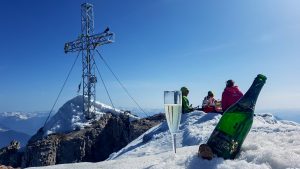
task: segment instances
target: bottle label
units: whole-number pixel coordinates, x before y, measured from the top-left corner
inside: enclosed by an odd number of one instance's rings
[[[215,131],[211,137],[211,139],[208,143],[209,145],[212,149],[215,154],[222,157],[226,159],[229,158],[233,158],[232,155],[233,154],[237,151],[238,146],[238,142],[231,138],[231,137],[220,131]]]

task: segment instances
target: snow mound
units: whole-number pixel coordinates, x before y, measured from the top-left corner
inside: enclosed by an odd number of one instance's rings
[[[183,159],[179,159],[180,162],[174,165],[170,159],[166,160],[168,158],[174,158],[172,154],[172,148],[171,137],[166,122],[160,125],[151,129],[144,134],[116,153],[112,154],[108,160],[117,160],[140,157],[164,154],[170,154],[163,158],[167,161],[163,160],[156,164],[154,168],[168,168],[170,164],[173,168],[197,168],[202,165],[205,168],[279,168],[300,168],[300,124],[289,121],[279,120],[271,114],[260,114],[255,116],[252,128],[243,145],[240,153],[235,160],[225,160],[221,158],[215,158],[211,161],[204,160],[197,157],[198,146],[203,143],[206,143],[210,135],[221,117],[222,116],[214,113],[206,114],[202,112],[193,112],[182,116],[180,131],[177,135],[178,156],[176,153],[176,158],[180,158],[181,155]]]
[[[199,145],[206,142],[222,115],[212,113],[206,114],[202,112],[196,111],[188,114],[183,114],[179,133],[177,133],[177,154],[175,155],[172,150],[171,136],[166,122],[152,128],[122,149],[118,152],[114,153],[105,161],[97,163],[88,163],[66,164],[44,167],[47,168],[58,168],[63,169],[72,168],[76,169],[83,168],[97,169],[95,168],[108,169],[116,169],[120,168],[127,169],[138,169],[142,168],[161,169],[180,169],[184,168],[191,169],[204,168],[213,169],[267,169],[300,168],[300,124],[289,121],[279,120],[271,114],[259,114],[254,117],[254,122],[252,128],[243,145],[241,151],[235,160],[225,160],[222,158],[214,158],[210,161],[199,158],[197,155]]]
[[[93,121],[98,120],[106,113],[111,113],[116,115],[121,114],[125,113],[124,112],[120,110],[112,108],[112,107],[96,101],[94,106],[93,107],[95,110],[95,119],[87,120],[83,112],[83,98],[81,95],[75,97],[64,104],[58,111],[48,122],[45,126],[44,129],[45,135],[48,135],[54,133],[66,133],[75,130],[79,130],[87,126],[90,126]],[[126,115],[129,115],[131,119],[137,119],[137,117],[133,115],[129,114]]]

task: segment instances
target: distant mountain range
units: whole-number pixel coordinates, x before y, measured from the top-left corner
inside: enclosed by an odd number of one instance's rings
[[[31,136],[21,132],[19,132],[12,130],[7,130],[0,128],[0,148],[7,146],[12,140],[16,140],[21,142],[21,147],[24,147],[27,143],[27,142],[30,138]]]
[[[7,127],[1,124],[0,125],[0,131],[3,131],[9,129]]]
[[[298,109],[273,109],[275,110],[270,110],[258,111],[259,114],[269,113],[272,114],[277,117],[281,119],[282,120],[288,120],[293,121],[299,123],[300,123],[300,110]]]
[[[5,128],[19,132],[24,133],[28,135],[32,135],[35,134],[38,129],[43,126],[48,114],[48,112],[2,112],[4,113],[0,113],[0,122],[1,126],[0,127],[3,126],[2,128]]]
[[[31,113],[25,112],[2,112],[4,113],[0,113],[0,148],[6,146],[13,140],[17,140],[21,142],[21,147],[25,146],[32,135],[36,133],[38,129],[42,127],[48,114],[47,112],[35,112]]]

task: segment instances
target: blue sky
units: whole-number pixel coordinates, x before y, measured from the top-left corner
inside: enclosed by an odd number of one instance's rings
[[[190,90],[190,102],[195,106],[201,103],[208,90],[214,91],[216,98],[220,99],[227,79],[234,79],[242,91],[246,92],[256,75],[260,73],[265,74],[268,78],[267,82],[261,93],[257,103],[257,110],[285,109],[290,110],[300,110],[300,104],[296,101],[300,99],[299,79],[300,49],[300,1],[294,0],[258,0],[244,1],[230,0],[226,1],[180,0],[130,0],[126,1],[116,0],[89,1],[94,5],[95,27],[95,32],[102,32],[107,25],[116,34],[114,43],[100,47],[99,50],[131,94],[145,108],[163,108],[163,90],[178,90],[182,86],[187,86]],[[86,1],[74,0],[47,0],[43,1],[33,0],[20,1],[14,0],[2,0],[0,7],[0,17],[1,21],[0,32],[0,61],[1,88],[0,97],[0,112],[7,111],[26,111],[49,110],[53,104],[67,74],[76,56],[76,53],[64,54],[63,48],[65,42],[75,40],[80,33],[80,5]],[[98,57],[95,57],[116,106],[130,107],[135,106],[105,67]],[[55,109],[59,108],[62,104],[76,95],[77,87],[81,79],[81,62],[80,59],[70,77]],[[97,100],[109,104],[109,101],[101,83],[97,83]]]

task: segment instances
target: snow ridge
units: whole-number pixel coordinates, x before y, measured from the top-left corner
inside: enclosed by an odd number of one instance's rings
[[[116,115],[121,114],[125,113],[124,112],[120,110],[112,108],[112,107],[96,101],[92,108],[96,109],[95,110],[95,119],[87,120],[83,112],[83,99],[82,95],[79,95],[70,100],[63,105],[58,111],[48,122],[45,126],[44,129],[45,134],[43,135],[48,135],[54,133],[66,133],[75,130],[79,130],[87,126],[90,126],[93,121],[98,120],[106,113],[111,113]],[[139,118],[133,115],[129,114],[131,120],[133,119],[137,119]]]

